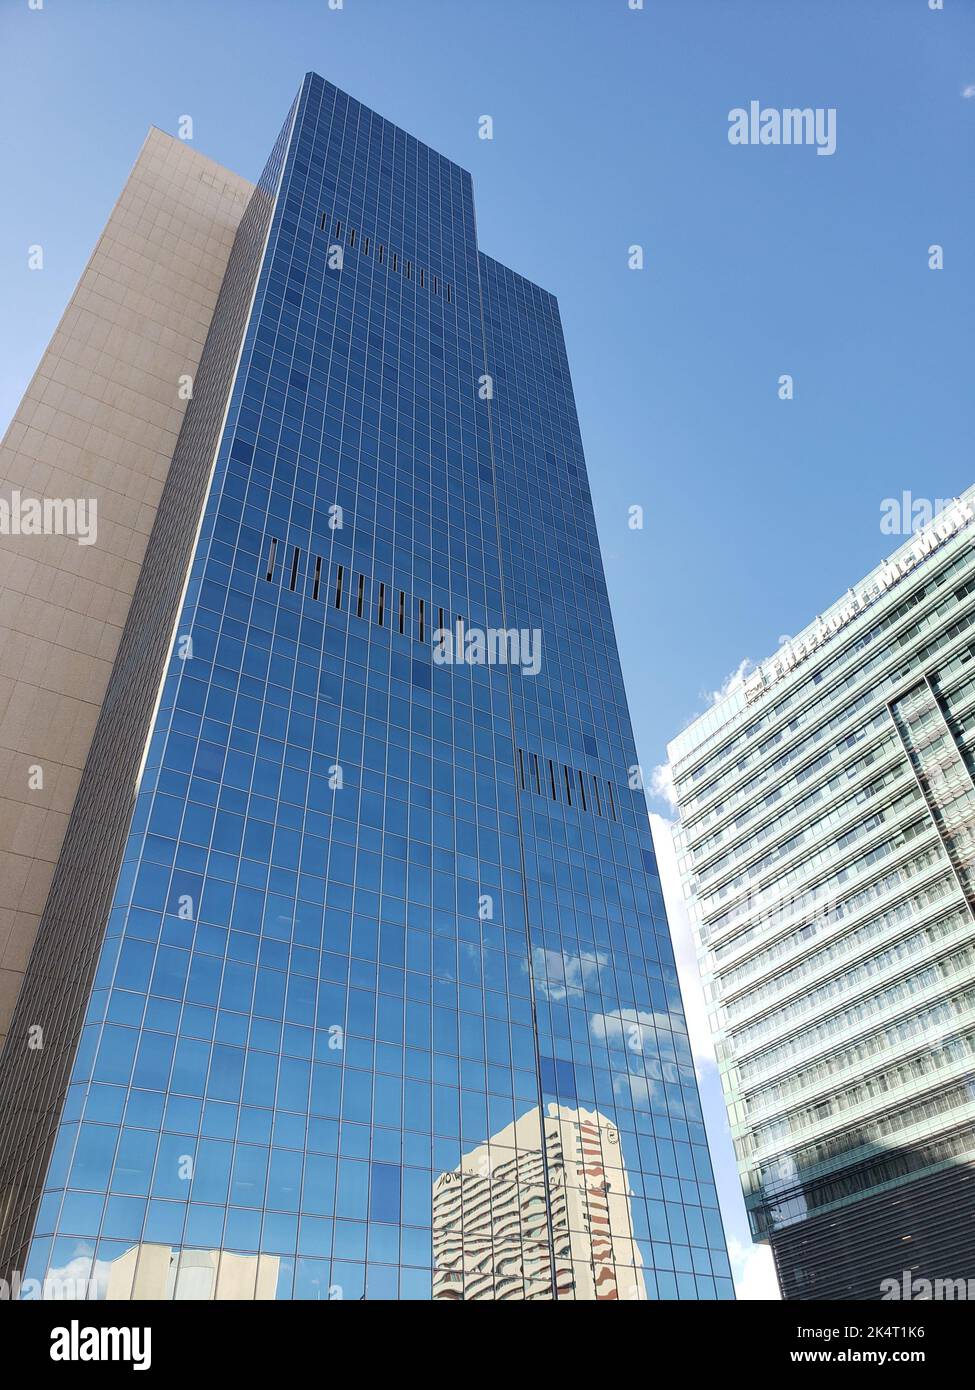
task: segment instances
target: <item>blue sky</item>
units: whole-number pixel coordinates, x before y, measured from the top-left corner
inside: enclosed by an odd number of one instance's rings
[[[664,761],[666,743],[746,659],[762,660],[898,544],[879,529],[886,496],[952,497],[972,482],[973,132],[975,125],[975,9],[968,0],[855,0],[648,0],[635,12],[626,0],[348,0],[336,11],[324,0],[49,0],[2,0],[0,114],[7,200],[0,230],[0,296],[7,324],[0,350],[0,423],[6,424],[61,313],[150,123],[175,133],[180,116],[192,115],[197,149],[255,179],[305,70],[314,69],[473,172],[482,248],[559,295],[638,747],[648,770]],[[727,140],[729,111],[757,99],[766,107],[835,107],[837,152],[824,158],[808,147],[734,147]],[[729,1230],[735,1243],[748,1243],[712,1065],[700,1062]],[[27,270],[27,246],[44,246],[44,273]],[[644,246],[645,270],[628,270],[627,248]],[[740,1256],[746,1283],[763,1277],[759,1261]],[[494,117],[494,141],[476,138],[480,115]],[[944,270],[928,269],[929,245],[944,246]],[[780,375],[794,377],[794,400],[778,399]],[[628,508],[645,507],[644,529],[628,528]]]

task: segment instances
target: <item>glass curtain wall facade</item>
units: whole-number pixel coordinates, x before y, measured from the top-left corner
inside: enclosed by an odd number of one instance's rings
[[[734,1296],[643,797],[628,786],[635,760],[556,300],[478,252],[470,175],[311,73],[266,183],[276,190],[186,590],[171,647],[80,1037],[30,1233],[26,1278],[85,1280],[92,1297],[636,1299]],[[197,392],[183,433],[206,403]]]
[[[681,818],[677,839],[684,884],[698,936],[704,982],[747,1208],[756,1239],[770,1241],[785,1298],[878,1298],[913,1281],[975,1278],[975,922],[972,872],[975,864],[975,489],[970,489],[670,746]]]

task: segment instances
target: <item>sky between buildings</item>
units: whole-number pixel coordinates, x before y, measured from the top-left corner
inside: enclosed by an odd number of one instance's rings
[[[585,0],[342,0],[203,0],[40,0],[1,0],[0,119],[7,199],[0,225],[0,293],[6,328],[0,344],[0,426],[6,425],[54,328],[150,124],[172,132],[190,115],[195,148],[256,180],[305,70],[313,69],[473,172],[481,248],[559,296],[631,709],[647,781],[666,759],[666,743],[748,662],[763,659],[900,543],[880,527],[885,498],[952,498],[972,482],[973,136],[975,125],[975,5],[960,0],[773,0]],[[767,1252],[751,1252],[704,1017],[688,972],[694,961],[681,911],[671,908],[718,1177],[741,1294],[769,1293]],[[836,148],[730,145],[729,111],[750,105],[835,109]],[[675,899],[665,797],[650,796],[663,875]],[[43,246],[44,271],[28,270],[28,247]],[[477,138],[481,116],[493,117],[494,139]],[[632,246],[643,247],[644,269],[628,268]],[[943,270],[928,268],[933,245],[943,247]],[[793,377],[793,400],[779,399],[782,376]],[[631,507],[643,507],[643,529],[631,527]]]

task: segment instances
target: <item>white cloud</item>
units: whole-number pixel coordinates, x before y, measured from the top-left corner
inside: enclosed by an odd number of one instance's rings
[[[44,1277],[45,1297],[83,1301],[91,1299],[105,1300],[112,1266],[112,1261],[98,1260],[92,1261],[90,1253],[78,1253],[75,1257],[62,1266],[50,1269]],[[87,1242],[78,1242],[77,1248],[82,1251],[90,1247]]]
[[[672,833],[672,822],[652,812],[649,817],[655,847],[662,889],[670,927],[692,1051],[697,1069],[704,1065],[716,1066],[716,1062],[698,970],[693,933],[684,902]]]
[[[729,1236],[728,1244],[737,1298],[741,1301],[779,1301],[781,1297],[771,1251],[768,1246],[756,1244],[744,1244],[733,1236]]]
[[[577,993],[585,986],[598,982],[600,966],[606,963],[607,956],[602,953],[585,953],[577,955],[536,946],[532,953],[532,965],[535,985],[546,998],[553,1000],[564,1000],[570,989]],[[522,968],[527,973],[527,961]]]
[[[677,797],[674,782],[672,765],[668,762],[657,766],[652,770],[650,790],[652,794],[666,802],[672,809],[677,810]]]
[[[961,94],[964,99],[971,99],[975,98],[975,84],[968,84],[963,89]]]
[[[679,1085],[679,1072],[676,1062],[661,1057],[657,1039],[659,1034],[670,1035],[675,1022],[669,1014],[627,1008],[616,1010],[609,1014],[595,1014],[590,1017],[591,1034],[599,1041],[624,1046],[628,1051],[641,1056],[643,1064],[639,1074],[642,1078],[644,1070],[653,1081],[665,1080],[673,1085]]]
[[[743,685],[745,678],[753,667],[753,663],[750,658],[744,658],[735,669],[725,679],[719,689],[707,693],[705,697],[709,705],[713,705]]]
[[[755,669],[755,665],[749,657],[741,660],[736,668],[728,674],[718,689],[700,692],[699,700],[709,708],[742,686],[750,673]],[[673,810],[677,809],[678,802],[674,783],[673,766],[669,762],[658,765],[652,769],[649,791],[653,796],[663,801]],[[698,710],[686,716],[682,728],[689,725],[702,716],[702,711]]]

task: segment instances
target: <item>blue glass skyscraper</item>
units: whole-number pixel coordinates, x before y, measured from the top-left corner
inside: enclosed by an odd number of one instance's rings
[[[551,295],[478,251],[470,175],[313,74],[308,75],[241,222],[0,1070],[0,1217],[5,1266],[38,1281],[82,1280],[93,1297],[730,1299],[732,1286],[692,1063],[624,693],[557,304]]]

